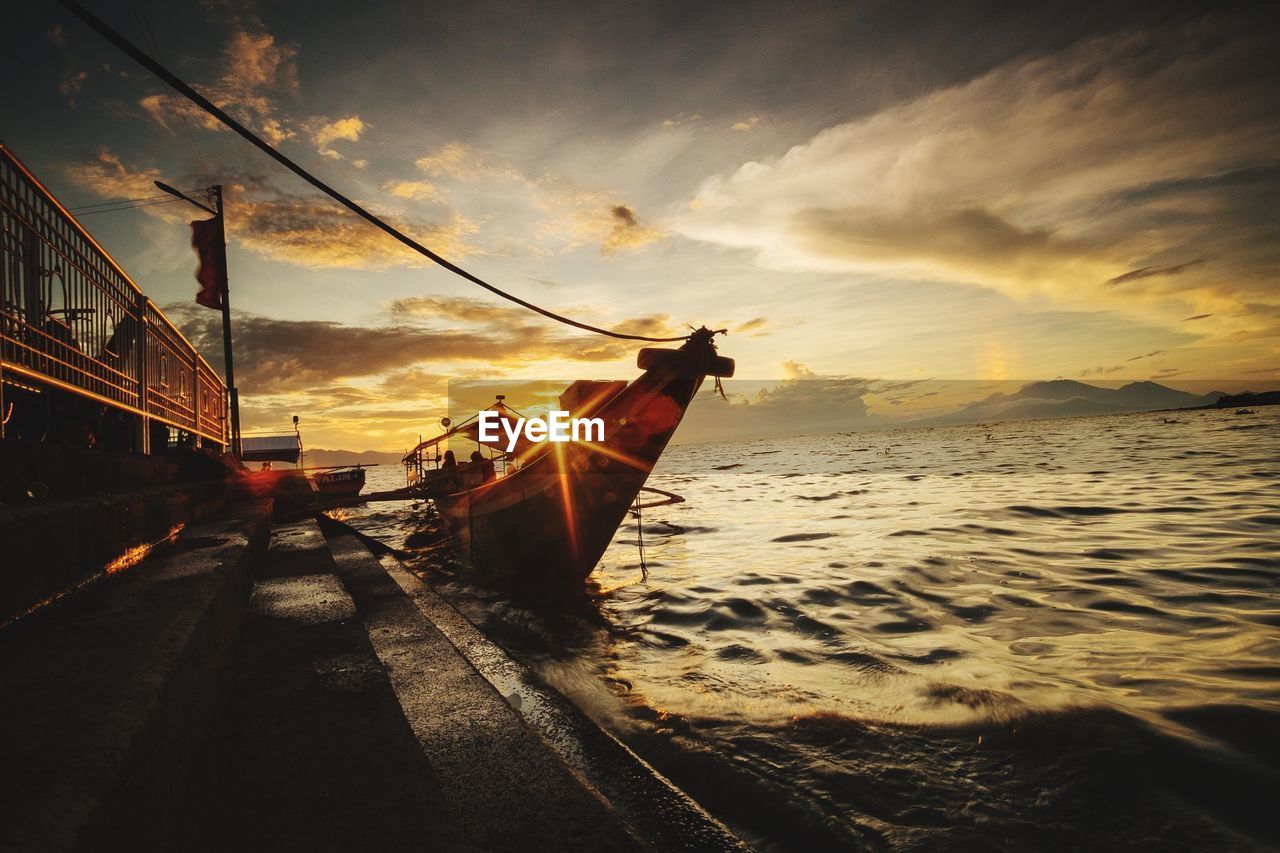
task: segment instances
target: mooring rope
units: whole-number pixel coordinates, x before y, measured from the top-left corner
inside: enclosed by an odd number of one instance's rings
[[[644,507],[639,501],[638,492],[634,501],[632,511],[637,523],[637,538],[640,566],[642,573],[642,581],[648,581],[648,573],[643,536],[643,522],[642,511]]]
[[[233,131],[301,178],[363,219],[442,267],[498,296],[555,321],[587,331],[619,339],[653,342],[670,342],[686,340],[689,336],[657,337],[624,333],[599,327],[569,318],[524,300],[495,286],[444,258],[316,177],[231,117],[154,59],[74,0],[59,0],[60,4],[133,59]]]

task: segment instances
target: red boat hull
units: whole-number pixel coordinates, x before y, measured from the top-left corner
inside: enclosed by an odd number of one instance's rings
[[[649,359],[650,369],[611,398],[581,414],[604,420],[604,442],[552,444],[514,473],[471,489],[434,497],[435,504],[456,540],[462,561],[483,579],[520,584],[580,584],[594,569],[671,438],[710,367],[732,370],[732,362],[716,357],[708,341],[701,347],[664,352],[667,357]]]

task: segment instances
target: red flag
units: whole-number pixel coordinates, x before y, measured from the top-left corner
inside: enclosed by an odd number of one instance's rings
[[[201,286],[196,295],[197,303],[206,307],[220,310],[222,306],[223,283],[226,276],[226,257],[221,225],[217,217],[212,219],[192,221],[192,245],[198,255],[199,265],[195,277]]]

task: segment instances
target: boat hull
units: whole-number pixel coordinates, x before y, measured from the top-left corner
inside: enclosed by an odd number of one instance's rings
[[[604,420],[604,442],[550,444],[541,454],[510,475],[470,489],[434,497],[434,503],[455,539],[462,562],[482,579],[507,584],[561,585],[580,584],[594,569],[671,438],[703,380],[704,359],[690,358],[665,361],[652,367],[608,401],[586,413]]]
[[[328,473],[312,475],[312,479],[315,485],[318,498],[322,500],[357,496],[364,487],[366,480],[365,470],[359,468]]]

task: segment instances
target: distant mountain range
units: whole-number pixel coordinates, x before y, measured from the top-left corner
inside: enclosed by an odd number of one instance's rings
[[[1135,381],[1118,388],[1105,388],[1077,381],[1060,379],[1028,383],[1012,394],[995,393],[951,413],[924,419],[905,421],[898,420],[862,421],[852,426],[873,429],[913,426],[929,426],[1067,417],[1202,407],[1268,405],[1280,403],[1280,392],[1248,393],[1231,395],[1218,391],[1200,395],[1168,387],[1152,381]],[[361,464],[368,465],[400,466],[402,453],[396,452],[306,449],[306,466],[317,467]],[[779,431],[767,415],[778,410],[768,407],[765,419],[748,417],[744,422],[734,419],[744,434],[730,436],[723,433],[723,423],[714,424],[702,433],[694,432],[693,441],[717,441],[769,435],[786,435],[815,430],[794,427],[788,432]],[[826,426],[828,430],[850,428]],[[713,413],[708,409],[703,413],[709,418]],[[691,437],[687,427],[684,436]]]
[[[1261,406],[1280,405],[1280,391],[1254,392],[1246,391],[1238,394],[1222,396],[1215,404],[1219,407],[1240,407]]]
[[[954,413],[923,420],[918,423],[936,425],[1077,416],[1211,406],[1227,394],[1217,391],[1201,395],[1178,390],[1150,381],[1136,381],[1115,389],[1095,386],[1072,380],[1059,380],[1032,382],[1011,394],[997,393],[975,402]]]
[[[352,465],[358,464],[369,465],[377,464],[382,465],[399,465],[404,454],[391,452],[312,449],[307,448],[305,452],[305,463],[307,467],[318,467]]]

